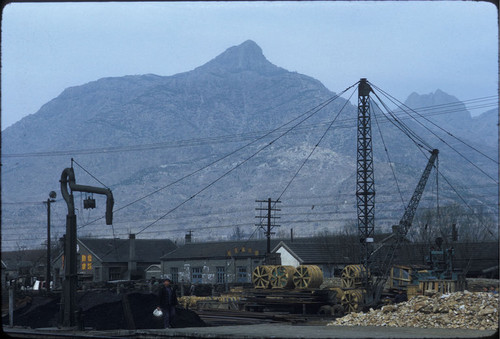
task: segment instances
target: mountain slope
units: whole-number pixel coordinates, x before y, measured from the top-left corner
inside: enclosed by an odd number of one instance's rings
[[[282,198],[282,230],[294,227],[296,234],[308,234],[326,229],[335,230],[355,219],[356,107],[340,97],[316,114],[314,108],[335,95],[313,78],[285,70],[268,62],[256,42],[248,41],[230,48],[209,62],[191,71],[170,76],[145,75],[108,78],[69,88],[41,108],[37,113],[23,119],[2,132],[2,193],[3,201],[2,246],[15,246],[22,243],[37,244],[44,238],[45,213],[42,203],[50,190],[59,191],[59,181],[62,170],[70,165],[73,156],[77,184],[102,186],[95,178],[112,189],[115,197],[115,223],[111,229],[101,220],[88,224],[105,213],[103,199],[97,196],[97,210],[83,211],[84,194],[75,193],[78,209],[80,234],[108,237],[125,236],[129,232],[139,232],[142,237],[166,236],[180,239],[187,229],[199,230],[199,238],[217,238],[226,236],[238,225],[249,234],[254,232],[256,200]],[[385,130],[384,139],[399,178],[401,192],[408,199],[426,162],[425,157],[390,124],[381,122]],[[374,123],[374,149],[379,216],[381,227],[389,227],[402,213],[403,205],[395,202],[391,170],[386,164],[388,160]],[[452,169],[450,176],[459,182],[467,177],[472,184],[481,185],[487,180],[460,164],[460,159],[442,151],[443,170]],[[66,210],[65,202],[60,199],[53,206],[53,234],[63,235]],[[459,133],[461,124],[470,124],[468,113],[453,118]],[[416,93],[408,101],[409,105],[427,105]],[[451,100],[445,93],[440,93],[435,103]],[[299,126],[295,117],[313,115]],[[425,139],[433,137],[424,129],[419,129]],[[481,129],[483,118],[471,119]],[[482,161],[469,151],[463,151],[475,161]],[[486,164],[489,173],[496,173],[496,167]],[[293,120],[279,131],[269,132]],[[23,203],[40,201],[38,205]]]

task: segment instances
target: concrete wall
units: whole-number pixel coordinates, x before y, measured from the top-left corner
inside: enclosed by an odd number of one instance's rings
[[[235,283],[251,283],[251,275],[254,268],[262,263],[263,258],[238,258],[216,259],[171,260],[163,261],[161,265],[162,269],[162,275],[170,278],[176,282],[210,284]],[[193,269],[201,269],[201,281],[193,281]],[[223,279],[218,281],[217,277],[218,267],[224,268]],[[173,275],[172,268],[176,268],[178,273],[177,280]],[[245,269],[245,273],[239,272],[240,267]]]
[[[275,252],[278,253],[279,253],[281,257],[281,264],[284,266],[291,266],[296,267],[300,265],[300,262],[289,252],[283,247],[281,247]]]
[[[302,264],[284,247],[279,247],[275,253],[279,253],[281,257],[281,265],[287,265],[296,267]],[[338,265],[328,264],[311,264],[316,265],[320,267],[323,273],[323,278],[331,278],[335,276],[335,270],[338,269]],[[341,269],[343,268],[343,265],[340,265]]]

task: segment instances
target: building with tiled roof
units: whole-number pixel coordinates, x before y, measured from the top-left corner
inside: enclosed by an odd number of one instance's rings
[[[164,276],[167,276],[176,283],[209,284],[244,283],[251,283],[251,273],[255,267],[262,264],[265,257],[267,245],[266,240],[251,240],[249,241],[228,241],[210,242],[188,243],[169,253],[161,257],[161,268]],[[279,242],[273,239],[270,246],[274,246]]]
[[[145,270],[152,265],[156,264],[160,265],[160,257],[167,253],[171,252],[177,248],[176,244],[168,239],[135,239],[135,235],[130,235],[129,239],[93,238],[77,238],[78,271],[79,279],[98,282],[103,281],[141,279],[145,278]],[[54,262],[54,269],[60,278],[64,274],[64,256],[61,252]]]
[[[339,274],[345,265],[360,263],[361,261],[359,246],[356,242],[341,236],[339,237],[316,237],[306,241],[302,239],[294,242],[286,241],[281,241],[277,246],[273,248],[273,252],[280,254],[282,265],[296,266],[301,265],[318,265],[323,271],[325,277],[331,277]],[[468,276],[475,277],[481,276],[485,277],[498,278],[499,266],[499,248],[497,240],[489,242],[477,242],[473,243],[459,242],[442,246],[448,248],[453,247],[454,251],[453,268],[463,270]],[[427,265],[426,259],[429,255],[431,248],[435,247],[435,244],[405,242],[395,253],[392,264],[398,264],[418,266]],[[386,246],[379,251],[378,257],[382,259],[390,247]]]

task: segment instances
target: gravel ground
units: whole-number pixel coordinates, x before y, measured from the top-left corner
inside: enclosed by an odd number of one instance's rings
[[[333,321],[330,325],[357,326],[407,327],[426,328],[453,328],[487,330],[493,330],[498,329],[498,300],[498,294],[464,291],[430,297],[424,296],[417,296],[408,301],[393,305],[387,305],[377,310],[372,309],[365,313],[352,313]]]

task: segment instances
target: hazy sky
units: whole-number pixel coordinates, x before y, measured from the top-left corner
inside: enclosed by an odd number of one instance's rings
[[[41,106],[57,96],[67,87],[80,85],[104,77],[151,73],[165,76],[188,71],[207,62],[230,47],[251,39],[261,47],[266,58],[275,65],[316,78],[332,91],[339,92],[364,77],[402,101],[412,92],[427,94],[438,88],[462,100],[497,95],[498,66],[497,61],[498,43],[497,10],[493,4],[472,2],[318,2],[231,2],[75,3],[11,3],[4,8],[2,26],[2,61],[1,86],[2,130],[29,114],[36,113]]]

